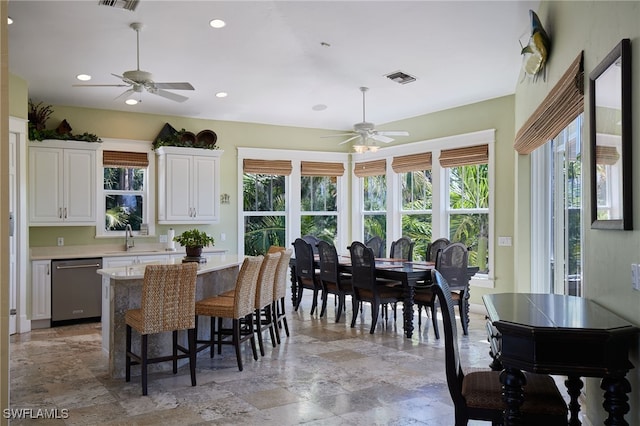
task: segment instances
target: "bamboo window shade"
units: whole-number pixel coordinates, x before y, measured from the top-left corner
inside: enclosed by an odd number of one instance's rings
[[[489,158],[488,153],[488,144],[480,145],[444,150],[440,153],[439,161],[442,167],[458,167],[462,166],[484,164],[488,163]]]
[[[287,176],[291,174],[292,170],[292,164],[290,160],[267,160],[247,159],[243,159],[243,169],[244,173],[249,173],[271,175],[278,175]]]
[[[355,176],[360,177],[364,177],[380,175],[386,174],[386,162],[385,158],[380,160],[376,160],[356,163],[354,167],[354,172]]]
[[[575,119],[578,115],[584,111],[584,76],[583,53],[581,52],[543,101],[516,134],[514,148],[520,154],[528,154],[555,137]]]
[[[105,150],[103,153],[103,166],[110,167],[135,168],[146,168],[149,164],[147,153],[143,152],[112,151]]]
[[[321,162],[301,161],[301,176],[320,176],[335,177],[344,175],[345,169],[343,163]]]
[[[620,155],[617,150],[616,147],[610,146],[597,145],[596,147],[595,156],[596,160],[596,164],[610,165],[614,165],[620,159]]]
[[[426,170],[431,169],[432,161],[432,152],[421,153],[394,157],[392,163],[392,168],[395,173],[404,173],[408,172]]]

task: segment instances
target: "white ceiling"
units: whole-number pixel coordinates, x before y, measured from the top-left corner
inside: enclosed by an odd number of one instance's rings
[[[10,0],[9,15],[15,22],[9,26],[9,70],[28,81],[30,98],[44,103],[212,119],[343,130],[362,120],[362,99],[359,86],[368,86],[366,120],[380,124],[514,93],[522,74],[519,40],[526,42],[530,31],[528,10],[538,8],[537,1],[140,1],[135,12],[98,5],[98,0],[58,1]],[[74,88],[77,73],[92,74],[92,84],[116,84],[120,82],[113,74],[136,69],[136,33],[128,26],[135,21],[145,25],[140,34],[140,68],[153,73],[156,82],[188,81],[196,91],[174,91],[190,98],[182,104],[144,92],[141,104],[132,107],[114,99],[127,88],[117,87]],[[384,78],[386,74],[400,70],[418,78],[405,86]],[[227,27],[216,30],[207,25],[212,18],[225,19]],[[230,94],[222,100],[213,95],[221,90]],[[327,109],[315,112],[314,105],[325,104]]]

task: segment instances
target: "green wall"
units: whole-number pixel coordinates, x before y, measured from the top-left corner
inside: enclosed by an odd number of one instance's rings
[[[520,127],[540,103],[580,51],[584,51],[585,84],[592,69],[624,38],[630,38],[632,51],[633,122],[636,127],[633,131],[633,164],[640,164],[640,151],[639,147],[640,130],[635,123],[640,123],[640,110],[637,106],[640,99],[640,42],[638,38],[640,34],[640,3],[611,1],[595,2],[543,1],[537,13],[552,39],[552,49],[548,64],[547,81],[539,79],[536,83],[526,80],[517,85],[515,101],[515,117],[516,129]],[[640,292],[632,290],[630,268],[631,263],[640,263],[640,222],[636,219],[640,210],[640,168],[633,166],[634,231],[620,231],[590,230],[590,189],[589,172],[583,175],[585,221],[584,272],[584,284],[585,296],[612,310],[636,325],[640,325]],[[516,234],[522,236],[518,241],[515,271],[518,289],[528,288],[528,267],[529,221],[528,204],[516,203]],[[630,396],[631,411],[625,419],[632,425],[640,424],[640,374],[637,339],[632,345],[632,362],[637,366],[627,376],[634,391]],[[602,392],[599,388],[599,380],[590,379],[586,381],[587,406],[585,410],[592,424],[603,424]],[[529,196],[529,166],[528,156],[518,156],[517,161],[517,187],[521,192],[518,196],[526,200]],[[583,140],[588,144],[589,126],[589,91],[585,95],[585,118],[583,130]],[[590,163],[590,151],[586,148],[584,157],[585,165]]]

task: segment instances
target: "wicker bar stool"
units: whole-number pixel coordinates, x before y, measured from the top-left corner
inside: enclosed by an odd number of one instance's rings
[[[289,264],[293,253],[293,249],[288,249],[278,246],[271,246],[268,252],[270,253],[278,251],[282,253],[276,271],[274,282],[272,309],[276,341],[279,345],[281,343],[280,328],[284,328],[287,337],[290,335],[286,317],[285,304],[285,300],[289,270]]]
[[[273,290],[276,272],[279,261],[281,257],[281,252],[272,252],[265,255],[259,274],[255,298],[255,318],[254,323],[261,356],[265,355],[263,339],[263,331],[269,330],[272,346],[276,347],[273,316],[271,309],[273,300]]]
[[[196,343],[194,307],[195,303],[195,292],[197,273],[197,264],[193,263],[172,265],[147,265],[144,272],[141,308],[125,311],[126,337],[126,366],[125,379],[129,383],[131,365],[141,365],[142,385],[142,394],[147,396],[147,370],[148,364],[169,361],[173,361],[173,374],[177,373],[177,359],[189,358],[189,362],[192,386],[196,385],[195,367],[196,363]],[[172,355],[148,358],[147,345],[149,335],[168,331],[172,331]],[[131,347],[132,328],[141,335],[141,351],[139,355],[133,352]],[[188,349],[178,344],[177,337],[179,330],[188,330]]]
[[[264,256],[250,256],[245,258],[237,277],[233,297],[217,296],[204,299],[195,303],[195,316],[208,316],[212,318],[211,336],[209,340],[197,340],[197,343],[204,343],[203,346],[198,347],[198,351],[209,347],[211,358],[214,354],[214,346],[217,339],[219,353],[223,344],[233,345],[235,349],[238,367],[241,372],[243,367],[240,349],[240,343],[250,339],[254,360],[258,359],[253,328],[253,320],[255,301],[255,296],[259,273]],[[223,328],[223,319],[232,319],[232,329]],[[248,325],[247,332],[241,332],[241,319],[246,319]],[[217,331],[214,327],[214,318],[218,318]],[[230,336],[231,340],[223,340],[223,336]]]

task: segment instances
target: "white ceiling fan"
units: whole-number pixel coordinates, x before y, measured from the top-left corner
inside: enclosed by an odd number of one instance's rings
[[[359,139],[359,146],[370,146],[369,139],[385,143],[393,142],[395,140],[389,136],[410,136],[407,131],[377,131],[374,124],[366,121],[365,112],[365,94],[369,89],[366,87],[361,87],[359,88],[362,93],[362,101],[363,117],[362,122],[356,123],[353,127],[353,131],[348,133],[333,135],[324,137],[346,136],[350,136],[349,138],[340,143],[340,145]]]
[[[146,71],[140,70],[140,59],[139,34],[143,26],[142,23],[130,23],[130,27],[136,31],[137,45],[137,66],[136,70],[125,71],[122,75],[112,74],[114,76],[122,80],[124,84],[82,84],[74,85],[74,87],[131,87],[114,99],[116,99],[144,91],[156,95],[178,102],[182,102],[187,101],[188,97],[170,92],[163,89],[178,90],[194,90],[194,88],[189,82],[166,82],[162,83],[153,81],[153,75]]]

